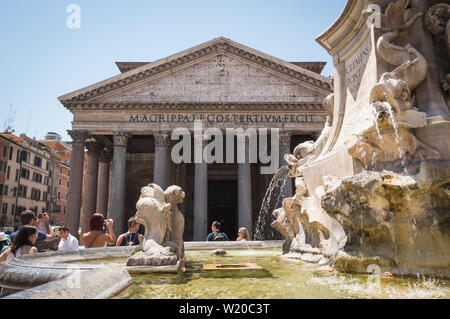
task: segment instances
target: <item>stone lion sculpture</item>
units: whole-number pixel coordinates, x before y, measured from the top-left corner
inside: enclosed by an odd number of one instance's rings
[[[184,218],[182,214],[178,209],[177,204],[182,203],[185,195],[181,188],[177,186],[171,186],[165,191],[159,186],[155,184],[149,184],[141,189],[141,195],[136,205],[137,211],[135,217],[136,221],[145,226],[145,232],[143,242],[133,253],[127,262],[127,266],[154,266],[175,265],[179,259],[183,258],[184,254],[184,245],[182,237],[184,230]]]

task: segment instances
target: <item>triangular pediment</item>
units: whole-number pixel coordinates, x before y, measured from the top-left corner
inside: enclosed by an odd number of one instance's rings
[[[283,61],[224,38],[218,38],[203,44],[151,63],[146,64],[114,77],[60,97],[59,100],[66,106],[76,103],[156,102],[308,102],[317,102],[330,92],[330,80],[325,77],[294,64]]]

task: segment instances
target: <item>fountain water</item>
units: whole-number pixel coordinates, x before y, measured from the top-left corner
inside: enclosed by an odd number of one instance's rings
[[[281,206],[281,198],[283,193],[283,189],[289,175],[289,166],[282,166],[273,177],[270,183],[263,200],[254,230],[254,240],[276,240],[281,238],[279,233],[274,229],[271,226],[273,219],[273,211]]]

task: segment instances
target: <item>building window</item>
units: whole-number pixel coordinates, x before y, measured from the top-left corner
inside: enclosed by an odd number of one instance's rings
[[[59,191],[57,196],[58,200],[62,199],[61,198],[61,194]]]
[[[59,186],[63,185],[62,184],[62,179],[60,177],[59,182]]]
[[[4,185],[4,191],[3,195],[6,196],[8,195],[8,185]]]
[[[60,169],[60,174],[64,173],[63,172],[62,166]]]
[[[10,177],[10,172],[11,168],[9,165],[7,169],[7,175],[6,177],[9,181]]]
[[[18,194],[19,198],[20,197],[26,198],[27,196],[27,186],[19,185]]]
[[[67,188],[69,188],[70,183],[71,182],[67,181]]]
[[[42,183],[42,175],[34,172],[33,175],[33,181],[40,183]]]
[[[2,208],[2,214],[5,215],[7,214],[8,205],[7,203],[3,203]]]
[[[7,154],[8,149],[7,145],[4,145],[3,148],[3,157],[6,158],[8,154],[8,152]]]
[[[46,192],[44,192],[43,195],[43,201],[47,201],[48,197],[48,193]]]
[[[4,186],[3,184],[0,184],[0,195],[3,194]]]
[[[34,161],[34,165],[38,167],[42,167],[42,159],[39,157],[35,156]]]
[[[21,177],[27,179],[31,178],[30,177],[30,171],[28,169],[22,168],[21,173]]]
[[[14,215],[15,209],[15,204],[12,204],[11,211],[11,215]]]
[[[46,169],[48,172],[49,168],[49,163],[47,160],[46,165]]]
[[[68,175],[70,178],[70,170],[68,170]]]
[[[13,152],[14,150],[12,146],[10,147],[9,160],[12,160],[13,156]]]
[[[41,193],[41,191],[37,189],[35,189],[33,188],[31,192],[31,199],[38,201],[40,201]]]
[[[20,170],[16,169],[15,180],[16,183],[18,180],[19,171]]]
[[[68,193],[66,193],[65,199],[68,200]]]
[[[0,161],[0,171],[4,170],[3,169],[3,166],[4,162],[2,161]],[[6,167],[6,162],[5,165]]]
[[[31,155],[30,153],[26,151],[22,151],[22,160],[26,162],[26,163],[30,163],[31,159]]]

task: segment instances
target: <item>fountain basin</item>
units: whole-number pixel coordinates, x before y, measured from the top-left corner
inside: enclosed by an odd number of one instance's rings
[[[115,295],[130,284],[131,280],[130,273],[177,272],[184,266],[184,260],[179,261],[177,265],[160,267],[127,267],[123,264],[109,263],[101,263],[107,261],[128,258],[135,247],[129,246],[125,247],[115,247],[84,249],[72,252],[63,252],[55,251],[23,256],[0,264],[0,287],[21,291],[10,296],[9,298],[107,298]],[[224,249],[228,250],[239,249],[279,249],[284,241],[273,241],[271,242],[185,242],[185,250],[218,249]],[[68,277],[80,274],[81,287],[73,296],[67,293],[63,293],[60,291],[71,290],[67,286],[72,280]],[[102,275],[112,271],[115,275],[106,278]]]

